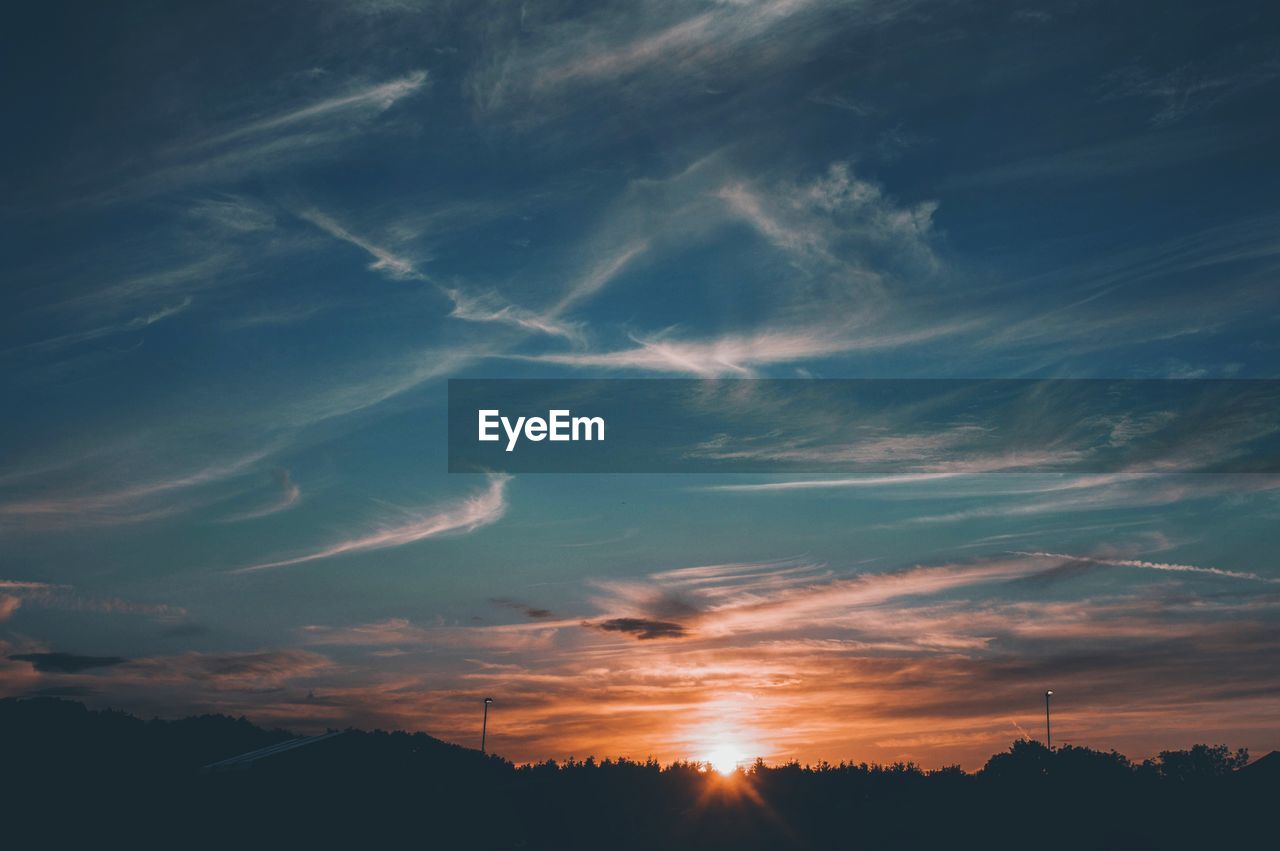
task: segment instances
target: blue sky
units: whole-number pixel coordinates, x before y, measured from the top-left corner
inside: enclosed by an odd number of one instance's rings
[[[976,474],[944,480],[810,485],[803,477],[446,475],[445,380],[460,377],[1276,378],[1280,214],[1276,214],[1280,21],[1264,4],[833,2],[434,3],[317,1],[172,7],[62,3],[11,10],[0,55],[5,104],[0,374],[9,414],[0,424],[0,692],[61,694],[161,715],[218,709],[303,729],[352,724],[409,727],[468,742],[480,695],[496,696],[492,746],[515,759],[610,753],[694,758],[728,748],[746,756],[975,761],[1036,726],[1043,689],[1059,692],[1064,739],[1143,754],[1209,737],[1258,750],[1276,749],[1280,481],[1273,476]],[[80,656],[72,665],[7,658],[57,652]]]

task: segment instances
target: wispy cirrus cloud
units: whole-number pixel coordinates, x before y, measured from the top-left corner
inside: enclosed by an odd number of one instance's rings
[[[1029,558],[921,567],[835,578],[822,565],[793,562],[704,566],[656,573],[644,580],[599,581],[594,585],[604,593],[595,597],[595,604],[610,614],[590,622],[593,627],[635,634],[643,638],[682,638],[695,633],[703,637],[805,630],[824,624],[855,622],[857,607],[879,605],[895,599],[930,594],[1029,575],[1045,569],[1044,565]],[[665,624],[648,630],[644,624]]]
[[[375,271],[380,271],[395,279],[405,280],[412,279],[425,280],[424,276],[417,271],[412,261],[366,239],[353,233],[330,216],[316,209],[307,209],[298,213],[299,217],[311,223],[334,238],[353,245],[375,258],[368,268]]]
[[[716,54],[730,50],[738,43],[760,35],[771,26],[810,5],[810,0],[750,0],[740,4],[730,4],[689,17],[657,30],[641,34],[622,43],[591,51],[586,55],[546,69],[536,78],[535,85],[542,87],[560,84],[579,79],[601,80],[632,72],[656,63],[680,65],[685,62],[698,62],[716,58]]]
[[[1254,61],[1241,63],[1240,51],[1233,51],[1233,55],[1225,63],[1220,56],[1212,64],[1182,65],[1171,70],[1161,71],[1138,65],[1131,65],[1117,70],[1107,75],[1099,88],[1101,100],[1145,99],[1156,102],[1159,108],[1150,117],[1151,124],[1161,127],[1173,124],[1251,89],[1271,82],[1280,76],[1280,60],[1273,55],[1253,57]]]
[[[959,190],[998,189],[1010,184],[1057,184],[1103,180],[1113,177],[1163,169],[1219,155],[1246,147],[1251,143],[1249,138],[1220,127],[1189,127],[1082,144],[1076,147],[1044,153],[1032,153],[1020,158],[946,178],[938,187],[939,191]]]
[[[959,314],[950,320],[922,322],[905,309],[899,297],[939,270],[941,264],[932,247],[932,219],[937,203],[904,204],[889,196],[878,184],[858,177],[847,163],[836,162],[814,178],[798,180],[746,179],[733,169],[723,153],[712,153],[664,180],[634,180],[605,232],[626,247],[601,263],[597,274],[587,276],[554,308],[557,313],[599,288],[592,281],[611,278],[641,254],[652,261],[677,248],[745,223],[759,240],[786,259],[790,280],[775,282],[760,294],[778,320],[765,326],[731,329],[708,337],[679,339],[674,330],[648,334],[631,332],[632,348],[542,353],[535,360],[574,367],[637,370],[702,376],[749,375],[769,365],[819,361],[842,354],[918,344],[971,330],[983,324],[981,316]]]
[[[181,512],[212,497],[199,495],[202,489],[234,479],[247,473],[271,453],[269,448],[216,460],[202,466],[173,469],[127,485],[108,489],[83,484],[46,494],[27,493],[0,503],[0,522],[19,526],[25,530],[53,529],[141,522]],[[184,500],[174,499],[178,494],[196,494]]]
[[[145,603],[113,597],[101,597],[77,591],[73,586],[31,581],[0,580],[0,618],[1,622],[17,611],[20,606],[28,604],[43,608],[65,611],[150,617],[163,622],[181,622],[187,615],[186,608],[163,603]]]
[[[1269,474],[1168,474],[1128,472],[1089,476],[1066,477],[1058,481],[1003,482],[996,476],[995,487],[974,490],[971,495],[1018,497],[935,514],[914,515],[889,526],[903,526],[959,523],[984,518],[1004,517],[1009,518],[1148,508],[1209,499],[1229,494],[1236,498],[1267,494],[1280,489],[1280,477]]]
[[[427,88],[430,79],[425,71],[418,70],[375,84],[360,79],[310,98],[277,99],[276,103],[251,102],[240,105],[240,117],[210,121],[209,116],[193,115],[192,123],[210,127],[200,135],[187,135],[149,149],[145,158],[129,157],[118,164],[78,178],[81,194],[74,201],[79,206],[132,201],[197,185],[227,183],[249,175],[287,168],[335,154],[345,143],[375,128],[378,119],[397,103]]]
[[[60,335],[36,342],[25,344],[0,352],[0,356],[31,352],[39,352],[46,353],[53,350],[127,333],[140,331],[181,313],[191,306],[193,299],[189,294],[176,303],[160,307],[146,314],[140,315],[126,321]]]
[[[623,243],[615,250],[606,252],[573,280],[571,285],[556,303],[548,311],[549,316],[558,317],[573,307],[597,293],[624,271],[635,260],[651,248],[649,241],[643,238],[635,237]]]
[[[818,327],[787,329],[782,328],[731,334],[700,340],[678,340],[665,337],[635,338],[635,347],[606,352],[551,353],[525,357],[530,360],[573,367],[647,371],[708,377],[754,375],[757,369],[774,365],[826,359],[851,352],[893,348],[961,333],[974,328],[973,322],[963,321],[895,332],[870,328]]]
[[[264,136],[290,130],[296,126],[337,119],[346,119],[361,112],[376,113],[384,111],[400,100],[422,89],[428,79],[427,72],[419,70],[382,83],[360,87],[303,105],[263,115],[192,143],[192,147],[217,147],[249,138]]]
[[[445,534],[472,531],[495,522],[506,513],[506,487],[511,477],[502,475],[491,475],[486,489],[453,505],[438,506],[426,512],[402,511],[404,519],[398,522],[385,522],[376,531],[358,535],[301,555],[236,569],[232,573],[247,573],[286,567],[339,556],[372,551],[401,546]]]
[[[875,278],[864,269],[866,250],[873,246],[893,247],[898,255],[895,262],[921,263],[926,270],[936,267],[937,261],[930,244],[933,219],[940,204],[933,199],[905,205],[888,196],[880,184],[857,176],[847,162],[836,162],[828,166],[826,173],[805,182],[785,182],[775,186],[761,186],[742,181],[729,181],[715,192],[731,213],[743,219],[774,245],[800,258],[821,261],[863,285],[859,295],[872,295]]]
[[[544,334],[576,342],[582,341],[583,335],[580,325],[560,320],[552,313],[533,311],[505,301],[495,293],[468,293],[459,288],[446,288],[442,291],[454,303],[450,317],[469,322],[506,324],[528,332]]]
[[[915,474],[883,475],[869,475],[844,478],[810,479],[705,486],[700,489],[712,492],[756,493],[877,487],[887,485],[911,484],[955,477],[962,474],[956,473],[919,473]]]
[[[302,500],[302,490],[292,478],[289,470],[282,468],[276,471],[274,478],[280,494],[274,501],[255,509],[234,514],[224,518],[224,522],[235,522],[258,519],[279,513],[295,506]]]
[[[581,619],[535,619],[531,622],[489,625],[482,627],[445,624],[422,624],[403,617],[391,617],[384,620],[347,626],[331,626],[320,624],[307,624],[299,630],[305,643],[319,646],[393,648],[403,651],[446,648],[471,653],[481,650],[502,653],[552,648],[565,630],[577,630],[583,626]]]
[[[453,303],[452,317],[471,322],[507,324],[527,332],[539,333],[562,338],[579,345],[585,342],[585,323],[566,320],[562,317],[574,307],[601,290],[625,270],[633,260],[649,249],[647,241],[638,241],[614,251],[606,252],[604,257],[573,278],[570,285],[555,303],[541,311],[536,311],[508,302],[496,292],[475,293],[456,287],[442,290]]]
[[[643,103],[653,96],[722,74],[731,78],[790,65],[840,27],[822,26],[823,17],[849,24],[864,20],[871,25],[893,16],[895,4],[883,4],[864,17],[809,0],[743,0],[696,8],[659,1],[627,4],[601,4],[584,15],[562,18],[522,9],[519,16],[508,14],[505,26],[495,23],[491,51],[470,75],[470,88],[477,105],[487,112],[552,104],[564,110],[572,103],[565,94],[599,89]]]

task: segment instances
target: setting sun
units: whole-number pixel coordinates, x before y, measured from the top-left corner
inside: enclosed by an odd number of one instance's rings
[[[739,748],[729,745],[721,745],[707,755],[704,761],[712,769],[722,775],[730,775],[747,759],[747,755]]]

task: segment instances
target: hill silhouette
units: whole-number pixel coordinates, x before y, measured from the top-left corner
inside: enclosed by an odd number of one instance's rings
[[[928,772],[912,764],[755,765],[726,779],[695,764],[586,759],[521,766],[419,733],[350,730],[302,742],[286,731],[262,729],[242,718],[209,715],[173,721],[142,720],[119,711],[95,711],[68,700],[0,699],[0,734],[8,837],[28,835],[40,847],[61,847],[88,840],[140,847],[333,847],[714,849],[970,847],[1209,848],[1274,839],[1263,816],[1280,787],[1275,752],[1248,766],[1246,753],[1202,744],[1135,764],[1121,754],[1068,746],[1050,751],[1036,741],[1019,741],[972,774],[953,767]]]

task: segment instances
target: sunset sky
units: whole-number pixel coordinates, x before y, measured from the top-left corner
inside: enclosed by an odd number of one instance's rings
[[[1265,753],[1280,746],[1280,475],[1132,471],[1045,473],[1032,459],[899,475],[447,474],[446,381],[451,378],[1071,378],[1204,379],[1280,377],[1280,11],[1260,2],[931,2],[927,0],[630,0],[624,3],[302,0],[197,4],[26,3],[7,11],[0,44],[5,119],[0,266],[0,696],[55,695],[161,718],[220,711],[305,732],[347,726],[412,729],[478,747],[482,697],[493,696],[487,745],[514,761],[569,757],[895,761],[976,766],[1020,736],[1043,737],[1045,689],[1054,689],[1054,739],[1139,757],[1205,740]],[[948,453],[905,425],[874,435],[873,451]],[[1140,439],[1149,422],[1113,427],[1116,442]],[[1275,419],[1249,422],[1263,436],[1280,434]]]

